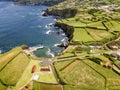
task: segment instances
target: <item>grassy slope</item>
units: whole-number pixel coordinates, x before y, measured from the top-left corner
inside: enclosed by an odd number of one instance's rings
[[[109,69],[103,67],[89,60],[84,60],[85,63],[89,65],[100,73],[105,77],[107,81],[106,80],[106,84],[108,87],[112,86],[116,85],[115,86],[117,85],[118,86],[120,86],[120,82],[119,84],[120,80],[120,76],[113,71]]]
[[[88,34],[84,28],[75,28],[75,31],[74,32],[72,41],[84,42],[93,41],[94,41],[92,37],[88,35]]]
[[[108,32],[105,30],[98,30],[87,28],[86,29],[90,34],[96,41],[102,40],[106,38],[111,38],[113,35],[109,32]]]
[[[73,70],[68,73],[70,74],[68,74],[63,78],[64,82],[70,85],[83,86],[88,87],[86,86],[90,87],[91,86],[95,88],[104,88],[104,78],[100,75],[97,73],[92,69],[81,61],[77,66],[76,64],[76,66]]]
[[[15,48],[8,52],[4,54],[1,54],[0,59],[0,72],[7,64],[8,63],[15,57],[16,57],[16,55],[20,53],[22,50],[20,47],[16,47],[18,48]]]
[[[33,75],[33,73],[31,73],[32,68],[35,64],[37,66],[37,70],[35,71],[39,71],[39,63],[38,65],[39,61],[37,60],[32,60],[31,58],[31,60],[25,69],[21,77],[15,86],[14,88],[13,86],[13,90],[19,90],[19,88],[20,88],[27,84],[31,79]]]
[[[0,78],[4,84],[9,85],[15,85],[18,81],[22,74],[24,70],[28,64],[30,60],[25,54],[21,53],[17,56],[8,64],[6,66],[0,73]]]
[[[62,86],[60,85],[55,85],[47,84],[35,82],[33,83],[34,89],[35,90],[49,90],[47,89],[52,90],[62,90]]]

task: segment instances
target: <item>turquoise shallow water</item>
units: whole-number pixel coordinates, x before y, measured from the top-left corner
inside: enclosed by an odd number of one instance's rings
[[[47,8],[47,6],[39,5],[41,6],[30,6],[18,5],[14,5],[13,2],[0,2],[0,53],[3,53],[17,46],[19,46],[25,44],[31,47],[34,46],[42,44],[44,47],[44,48],[37,51],[34,53],[38,56],[49,57],[53,57],[53,55],[58,55],[63,49],[64,48],[56,47],[55,44],[60,43],[62,42],[60,41],[66,37],[63,34],[65,33],[61,31],[60,28],[51,27],[47,27],[47,24],[53,23],[55,22],[55,18],[51,16],[47,17],[43,17],[41,14],[41,11]],[[60,35],[57,34],[55,33],[59,31],[60,31]],[[52,33],[48,33],[48,32],[52,30]]]

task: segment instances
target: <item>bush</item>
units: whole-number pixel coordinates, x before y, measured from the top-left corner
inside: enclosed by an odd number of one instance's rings
[[[23,50],[28,49],[30,48],[26,45],[22,45],[21,47]]]

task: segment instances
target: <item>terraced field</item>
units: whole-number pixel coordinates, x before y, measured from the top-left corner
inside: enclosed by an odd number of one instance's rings
[[[117,88],[115,87],[119,88],[120,86],[120,82],[119,84],[120,80],[120,76],[118,74],[111,70],[103,67],[89,60],[84,60],[84,62],[98,72],[106,78],[106,86],[107,88],[111,87],[115,88],[113,87]]]
[[[8,52],[4,54],[1,54],[0,59],[0,72],[3,68],[4,70],[4,67],[16,57],[22,50],[19,46],[18,48],[15,48]]]
[[[105,30],[101,30],[97,29],[96,30],[94,29],[86,28],[87,32],[89,32],[92,38],[93,38],[97,41],[99,41],[105,39],[111,38],[113,35],[109,32]]]
[[[102,76],[93,69],[84,63],[85,62],[80,61],[78,62],[76,61],[72,63],[65,68],[61,70],[58,71],[60,77],[62,80],[62,81],[68,85],[75,86],[73,85],[77,86],[82,87],[80,86],[85,87],[91,87],[91,86],[97,89],[98,88],[99,90],[99,88],[103,89],[105,85],[105,80],[103,76]],[[67,69],[67,74],[63,73],[63,71],[66,71]],[[55,66],[57,65],[58,67],[59,63],[56,63]],[[55,68],[58,70],[57,67]],[[75,65],[74,67],[72,66]],[[75,64],[76,63],[78,64]]]
[[[75,28],[73,35],[72,41],[75,42],[73,41],[82,42],[94,41],[94,39],[88,34],[84,28]]]

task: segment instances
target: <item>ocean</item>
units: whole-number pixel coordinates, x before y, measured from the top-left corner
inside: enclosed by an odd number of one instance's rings
[[[0,53],[4,53],[18,46],[22,45],[26,45],[30,47],[34,47],[39,45],[43,45],[45,47],[42,49],[37,50],[33,53],[36,55],[40,57],[53,57],[61,53],[64,48],[60,47],[58,47],[55,45],[62,43],[62,40],[67,37],[66,36],[63,31],[59,28],[58,27],[54,27],[53,24],[54,24],[56,20],[55,17],[51,16],[45,17],[42,16],[42,10],[44,10],[48,7],[43,5],[36,6],[20,5],[16,5],[12,2],[0,2]],[[59,33],[59,34],[57,33],[58,31]]]

